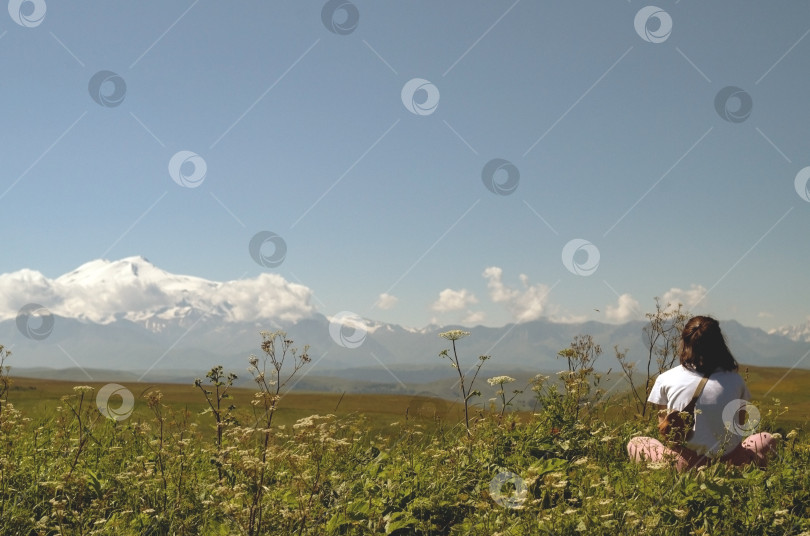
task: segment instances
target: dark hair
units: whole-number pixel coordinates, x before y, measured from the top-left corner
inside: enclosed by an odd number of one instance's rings
[[[729,371],[738,370],[738,364],[728,347],[717,320],[707,316],[695,316],[688,321],[683,329],[680,348],[680,364],[688,369],[704,374],[713,372],[718,368]]]

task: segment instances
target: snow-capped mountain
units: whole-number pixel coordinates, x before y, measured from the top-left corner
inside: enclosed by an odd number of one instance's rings
[[[804,324],[780,327],[769,331],[770,334],[777,334],[788,338],[794,341],[810,342],[810,316]]]
[[[255,278],[223,282],[216,282],[193,276],[172,274],[157,267],[142,257],[129,257],[117,261],[95,260],[55,279],[49,279],[38,272],[25,269],[13,273],[0,275],[0,320],[16,317],[22,305],[29,303],[41,304],[54,315],[104,325],[123,320],[142,325],[152,331],[162,331],[170,321],[180,322],[197,319],[202,315],[215,317],[223,322],[230,323],[267,319],[293,323],[314,313],[314,308],[310,305],[311,291],[305,286],[289,282],[277,274],[264,273]]]
[[[52,280],[29,268],[0,276],[0,343],[13,350],[10,366],[18,368],[48,367],[140,372],[182,370],[200,376],[219,363],[229,369],[244,372],[249,354],[259,354],[260,330],[284,329],[299,346],[310,345],[311,370],[341,370],[372,367],[386,372],[395,383],[410,370],[443,364],[437,353],[446,348],[448,342],[438,337],[439,332],[464,326],[429,326],[416,330],[350,315],[324,316],[311,305],[312,291],[305,286],[289,282],[279,275],[266,273],[253,278],[222,282],[166,272],[142,257],[131,257],[115,261],[95,260]],[[627,349],[631,359],[644,359],[643,334],[644,321],[616,325],[596,322],[557,323],[542,319],[499,327],[464,327],[473,333],[458,343],[463,360],[472,365],[480,354],[493,356],[486,367],[519,367],[540,372],[560,368],[556,352],[568,346],[576,335],[589,334],[606,350],[596,366],[604,370],[617,367],[611,348]],[[808,352],[808,339],[746,327],[732,320],[722,322],[734,355],[743,364],[793,366]]]

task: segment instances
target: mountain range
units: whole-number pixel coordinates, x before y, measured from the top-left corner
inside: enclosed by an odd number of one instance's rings
[[[577,335],[588,334],[605,350],[595,365],[600,369],[618,368],[612,348],[627,349],[631,361],[645,357],[642,333],[645,321],[611,324],[597,322],[555,323],[544,319],[499,327],[428,326],[418,330],[363,318],[344,312],[327,317],[310,305],[311,291],[305,286],[293,283],[276,274],[264,273],[255,278],[221,282],[165,272],[142,257],[131,257],[115,261],[95,260],[53,280],[29,268],[0,276],[0,343],[13,351],[6,363],[17,369],[36,370],[39,376],[63,369],[78,368],[93,378],[92,370],[118,371],[122,376],[146,378],[170,375],[202,376],[212,367],[219,364],[244,375],[249,355],[260,354],[261,330],[284,329],[300,348],[307,343],[312,361],[309,367],[314,376],[343,377],[374,382],[404,383],[434,379],[440,370],[453,371],[437,355],[450,344],[438,334],[449,329],[466,329],[471,335],[456,342],[462,362],[473,366],[478,355],[492,355],[486,366],[489,372],[516,369],[540,372],[565,368],[555,355]],[[766,332],[731,320],[720,320],[731,348],[740,363],[755,365],[810,367],[810,324]]]

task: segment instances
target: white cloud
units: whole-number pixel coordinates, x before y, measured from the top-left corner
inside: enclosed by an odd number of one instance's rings
[[[478,303],[478,299],[472,293],[465,289],[455,290],[448,288],[440,292],[438,300],[432,304],[431,309],[438,312],[457,311],[465,308],[472,304]]]
[[[392,295],[385,293],[381,293],[375,305],[378,309],[385,310],[391,309],[398,303],[399,299]]]
[[[48,308],[53,304],[57,304],[62,301],[53,288],[52,281],[37,271],[24,269],[19,271],[0,275],[0,319],[6,319],[15,318],[21,308],[30,303],[35,303]]]
[[[462,321],[463,324],[467,326],[471,326],[480,324],[485,318],[485,313],[481,311],[467,311],[467,314]]]
[[[312,314],[315,310],[310,304],[312,292],[309,288],[299,284],[291,283],[278,274],[263,273],[252,279],[230,281],[222,283],[217,290],[208,298],[213,305],[230,308],[230,313],[225,320],[240,322],[254,321],[256,319],[275,319],[285,322],[295,322]]]
[[[622,323],[643,318],[639,302],[632,297],[628,292],[619,296],[617,306],[607,305],[605,312],[606,319],[611,322]]]
[[[530,285],[527,275],[521,273],[519,277],[524,289],[515,289],[504,284],[502,280],[503,270],[498,267],[487,267],[482,275],[488,280],[488,285],[491,300],[496,303],[503,303],[516,322],[524,322],[538,319],[545,313],[548,307],[548,294],[550,289],[547,285],[541,284]]]
[[[38,303],[55,315],[104,324],[123,318],[136,322],[154,318],[168,319],[182,318],[191,313],[212,315],[230,323],[268,319],[293,323],[314,313],[314,309],[310,303],[312,292],[308,287],[290,282],[279,275],[264,273],[255,278],[222,282],[209,281],[198,277],[172,274],[161,270],[142,258],[132,257],[113,262],[96,260],[56,279],[50,279],[35,271],[25,270],[0,275],[0,319],[14,318],[22,307],[30,303]]]
[[[701,285],[696,284],[692,284],[688,290],[673,287],[662,295],[661,302],[663,306],[670,304],[675,308],[680,303],[688,310],[699,304],[705,307],[706,303],[705,297],[707,293],[707,289]]]
[[[561,315],[557,312],[548,315],[548,319],[556,323],[563,323],[574,324],[583,323],[589,320],[589,318],[587,315],[565,314]]]

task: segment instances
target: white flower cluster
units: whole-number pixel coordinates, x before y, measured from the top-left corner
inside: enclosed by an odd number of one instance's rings
[[[505,376],[498,376],[488,379],[487,382],[492,386],[501,385],[514,382],[516,381],[513,377]]]
[[[439,334],[439,336],[448,340],[454,341],[470,335],[470,332],[456,329],[458,330],[452,330],[445,332]]]
[[[294,429],[298,430],[298,429],[314,427],[317,423],[316,421],[321,420],[329,420],[335,418],[335,415],[329,414],[324,416],[313,414],[313,415],[299,419],[293,426]]]

